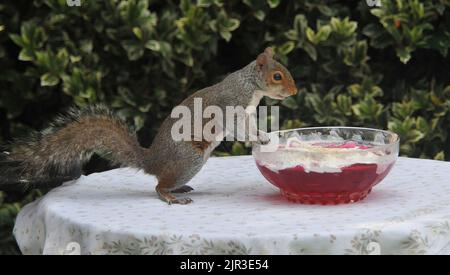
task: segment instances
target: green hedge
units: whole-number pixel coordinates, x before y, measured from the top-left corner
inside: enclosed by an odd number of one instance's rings
[[[281,102],[266,99],[266,104],[282,104],[282,125],[286,128],[323,125],[347,125],[386,128],[401,134],[401,155],[450,160],[450,142],[447,136],[450,128],[450,59],[448,53],[450,42],[450,0],[431,0],[381,1],[381,7],[369,7],[365,0],[348,1],[214,0],[185,0],[181,1],[139,0],[122,1],[114,0],[93,1],[81,0],[81,7],[69,7],[64,0],[16,0],[0,4],[0,143],[5,142],[30,130],[43,127],[50,118],[72,105],[83,106],[97,102],[105,102],[137,128],[141,142],[148,146],[163,119],[178,102],[197,89],[218,81],[227,73],[248,64],[266,45],[274,46],[279,57],[291,70],[302,92]],[[10,234],[14,218],[23,203],[22,196],[0,193],[0,254],[15,250]],[[250,150],[240,143],[223,145],[217,154],[245,154]],[[40,194],[26,194],[26,202]]]

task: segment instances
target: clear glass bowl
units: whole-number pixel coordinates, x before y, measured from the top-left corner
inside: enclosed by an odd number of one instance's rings
[[[398,156],[399,148],[399,138],[397,134],[391,132],[375,129],[351,127],[316,127],[314,128],[304,128],[266,133],[261,138],[264,142],[255,144],[252,152],[259,170],[268,181],[280,189],[282,195],[292,201],[307,204],[336,204],[356,202],[365,198],[371,191],[372,187],[384,179],[393,166]]]

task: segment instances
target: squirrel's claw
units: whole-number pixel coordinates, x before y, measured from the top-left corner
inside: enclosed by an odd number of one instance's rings
[[[189,198],[179,198],[181,199],[176,199],[167,203],[172,204],[178,204],[185,205],[190,203],[194,201],[193,200]]]

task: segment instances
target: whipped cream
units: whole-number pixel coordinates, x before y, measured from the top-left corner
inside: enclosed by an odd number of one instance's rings
[[[286,145],[281,145],[277,151],[273,152],[254,152],[256,158],[259,164],[262,165],[275,172],[285,169],[298,166],[302,166],[306,172],[329,173],[341,173],[343,168],[356,164],[377,164],[377,174],[382,173],[391,164],[395,161],[397,155],[393,152],[387,154],[382,150],[377,150],[368,145],[360,145],[356,142],[332,141],[302,141],[292,137],[286,140]]]

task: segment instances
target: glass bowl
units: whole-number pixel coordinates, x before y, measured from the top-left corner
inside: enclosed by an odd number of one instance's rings
[[[264,177],[271,183],[280,189],[282,195],[292,201],[307,204],[335,204],[350,203],[362,200],[369,194],[374,186],[384,179],[392,168],[398,156],[399,148],[399,138],[397,134],[377,129],[350,127],[314,127],[264,133],[260,137],[261,141],[255,144],[252,152],[258,168]]]

